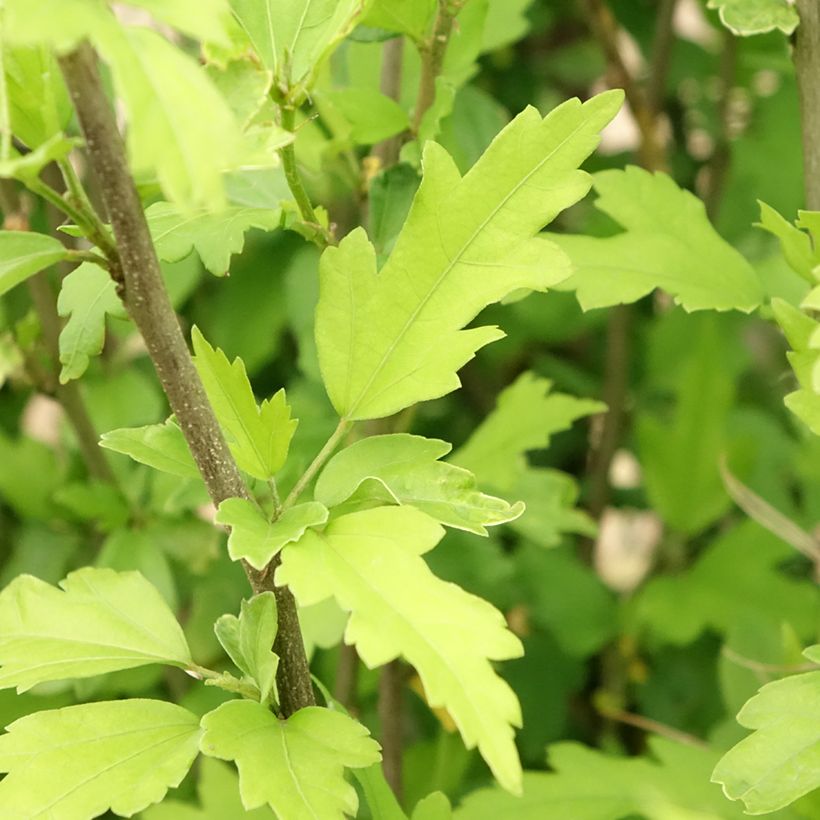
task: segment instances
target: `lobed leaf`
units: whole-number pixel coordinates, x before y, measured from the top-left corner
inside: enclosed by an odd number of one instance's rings
[[[228,550],[232,560],[245,560],[258,570],[262,570],[285,545],[300,538],[307,528],[321,525],[327,521],[328,511],[321,503],[309,502],[298,504],[287,509],[274,521],[265,516],[255,503],[242,498],[230,498],[222,502],[215,518],[215,522],[231,527],[228,542]]]
[[[765,685],[741,710],[737,717],[739,724],[755,731],[735,746],[721,758],[712,775],[712,781],[722,784],[726,796],[733,800],[742,800],[749,814],[762,814],[782,808],[820,786],[820,670],[785,678]],[[817,658],[818,647],[811,647],[805,654]]]
[[[239,771],[241,799],[245,809],[253,809],[268,803],[280,820],[333,820],[356,814],[358,802],[355,790],[344,778],[344,769],[365,767],[379,760],[378,745],[363,726],[345,715],[321,707],[308,707],[298,711],[285,720],[280,720],[264,706],[247,701],[233,701],[224,704],[202,719],[203,734],[200,747],[204,754],[235,762]]]
[[[0,688],[16,687],[20,693],[41,682],[90,677],[104,673],[158,663],[183,667],[191,663],[190,652],[181,628],[157,590],[139,573],[87,567],[67,575],[58,589],[30,575],[18,575],[0,594]]]
[[[125,318],[126,312],[116,289],[116,284],[107,271],[92,263],[83,263],[63,279],[57,303],[59,316],[69,317],[59,336],[59,353],[61,365],[60,382],[65,383],[83,375],[89,366],[90,358],[99,355],[103,349],[105,338],[105,322],[108,315]]]
[[[561,235],[550,236],[570,257],[578,271],[562,285],[562,289],[576,289],[579,301],[585,310],[635,301],[656,288],[662,288],[688,311],[707,309],[751,311],[760,304],[763,295],[761,285],[753,269],[743,256],[719,236],[708,220],[703,202],[688,191],[679,188],[669,176],[631,166],[623,170],[607,170],[594,175],[594,186],[599,195],[595,206],[622,226],[626,232],[607,238]]]
[[[514,692],[494,671],[489,661],[520,656],[521,643],[507,628],[503,616],[490,604],[434,576],[419,555],[433,548],[443,535],[443,529],[427,515],[411,507],[382,507],[346,515],[330,522],[322,534],[308,530],[299,542],[285,547],[275,578],[277,585],[288,584],[302,607],[334,596],[342,608],[351,611],[344,641],[356,645],[360,657],[371,669],[402,656],[417,669],[424,686],[427,702],[433,707],[443,707],[450,713],[469,749],[477,745],[499,782],[510,791],[519,790],[521,771],[511,729],[521,723],[520,709]]]
[[[220,617],[214,627],[217,638],[234,663],[241,671],[255,682],[260,694],[260,702],[265,703],[271,694],[276,695],[276,685],[275,681],[279,658],[271,649],[277,633],[278,625],[276,602],[273,592],[264,592],[241,602],[240,617],[227,614]]]
[[[799,23],[799,17],[794,5],[786,0],[709,0],[707,8],[719,10],[721,22],[736,35],[745,36],[769,32],[777,29],[787,35],[792,35]]]
[[[258,479],[268,480],[284,465],[297,422],[291,418],[284,390],[280,390],[271,398],[257,405],[243,362],[238,358],[231,363],[220,349],[211,347],[199,330],[194,326],[192,336],[195,355],[195,362],[207,394],[221,427],[226,434],[230,448],[241,469]]]
[[[0,802],[5,818],[59,818],[63,820],[86,820],[110,811],[122,816],[131,816],[163,798],[168,789],[179,785],[197,755],[200,731],[198,717],[180,706],[156,700],[132,699],[122,701],[90,703],[31,714],[15,721],[0,738],[0,771],[9,773],[0,783]]]
[[[169,418],[165,423],[133,428],[122,428],[113,430],[102,435],[100,441],[100,446],[129,456],[136,461],[161,471],[184,478],[199,478],[200,474],[188,447],[187,443],[175,419]]]
[[[450,451],[451,445],[443,441],[405,434],[391,434],[364,438],[351,445],[332,458],[317,481],[313,497],[327,507],[339,505],[354,495],[366,499],[386,493],[389,501],[415,507],[443,524],[483,535],[487,534],[485,527],[513,521],[525,510],[521,502],[511,505],[502,499],[481,493],[476,487],[476,479],[469,471],[438,460]]]
[[[52,237],[37,233],[24,231],[0,231],[0,296],[31,276],[65,258],[66,250],[60,242]]]
[[[456,371],[484,345],[500,337],[501,331],[490,326],[461,330],[484,307],[519,289],[544,290],[569,275],[568,260],[554,243],[534,237],[555,215],[587,193],[589,177],[576,169],[598,143],[598,131],[613,117],[621,102],[621,91],[604,93],[582,105],[577,99],[566,102],[543,119],[530,107],[501,132],[473,168],[462,178],[445,149],[429,141],[424,150],[424,176],[404,227],[384,268],[377,273],[375,251],[361,228],[322,254],[315,332],[322,375],[332,403],[342,417],[356,420],[387,416],[417,402],[441,396],[459,387]]]

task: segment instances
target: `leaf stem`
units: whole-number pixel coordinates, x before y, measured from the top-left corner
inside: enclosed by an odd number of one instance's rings
[[[287,509],[292,506],[329,458],[344,436],[352,426],[352,422],[342,418],[336,428],[314,459],[296,483],[282,505],[283,510]]]
[[[129,171],[124,145],[102,85],[95,51],[86,42],[59,60],[86,141],[90,167],[99,180],[102,198],[112,225],[116,246],[107,254],[113,278],[124,283],[124,304],[140,331],[170,405],[178,421],[215,506],[230,497],[251,498],[223,436],[196,369],[167,292],[136,187]],[[273,583],[276,559],[260,573],[245,563],[244,568],[254,592],[272,590],[276,596],[279,619],[279,628],[274,649],[281,658],[277,678],[284,716],[315,702],[294,600],[290,591]]]

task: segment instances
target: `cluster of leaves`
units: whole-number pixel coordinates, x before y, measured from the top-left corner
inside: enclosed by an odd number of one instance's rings
[[[14,228],[14,198],[27,188],[33,229],[0,231],[0,499],[0,689],[18,689],[0,697],[0,815],[90,818],[106,812],[146,817],[338,817],[411,818],[740,816],[743,810],[806,818],[818,810],[818,543],[808,530],[818,517],[820,434],[820,216],[799,211],[800,169],[784,162],[777,179],[756,160],[764,148],[793,156],[799,143],[794,82],[783,39],[799,22],[793,6],[780,0],[702,3],[700,39],[675,39],[662,98],[670,104],[672,174],[635,167],[616,149],[592,156],[624,100],[620,90],[591,95],[605,65],[567,4],[501,0],[131,0],[127,3],[6,0],[1,15],[0,161],[6,227]],[[196,370],[250,494],[221,501],[210,524],[204,485],[178,419],[169,415],[105,256],[113,238],[71,162],[83,152],[58,60],[85,40],[98,51],[125,125],[129,161],[171,299],[189,328]],[[606,410],[604,308],[632,303],[635,354],[621,361],[632,422],[610,472],[614,498],[601,524],[576,505],[593,480],[583,475],[587,440],[575,422],[591,416],[593,448]],[[739,44],[735,78],[749,120],[734,138],[723,206],[715,221],[692,189],[718,168],[724,144],[705,157],[692,147],[704,133],[726,143],[724,104],[699,93],[719,68],[711,43],[721,22],[738,35],[769,33]],[[277,686],[277,609],[272,591],[247,598],[243,564],[292,590],[323,704],[284,715]],[[380,773],[378,668],[407,670],[402,804]],[[85,475],[78,402],[112,473]],[[643,4],[614,4],[639,48],[652,40]],[[72,425],[35,420],[44,391],[56,395]],[[770,318],[784,331],[797,384],[782,403],[785,359]],[[363,665],[351,689],[342,679],[351,646]],[[50,326],[37,284],[59,289]],[[399,54],[389,94],[378,75]],[[66,215],[57,238],[47,227],[56,207]],[[754,193],[770,203],[754,228]],[[382,147],[393,139],[396,161],[383,165]],[[626,724],[656,733],[645,746]],[[55,172],[65,178],[65,196],[50,186]],[[732,508],[733,496],[759,524]]]

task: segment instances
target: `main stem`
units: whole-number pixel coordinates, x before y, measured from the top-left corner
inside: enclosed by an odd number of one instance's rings
[[[171,408],[178,421],[214,504],[231,497],[251,498],[226,443],[195,367],[165,287],[158,261],[135,185],[128,169],[124,145],[102,85],[94,51],[85,43],[59,61],[86,141],[90,165],[99,180],[102,198],[114,232],[116,250],[109,259],[113,277],[122,283],[122,297],[128,311],[141,333]],[[244,566],[254,592],[271,590],[275,593],[278,610],[279,630],[274,648],[281,658],[277,678],[282,711],[286,716],[315,702],[294,600],[289,590],[272,584],[276,563],[272,562],[263,572]]]
[[[801,106],[803,157],[804,155],[804,178],[806,206],[809,210],[820,210],[820,2],[816,0],[797,0],[797,8],[800,20],[796,35],[796,45],[794,51],[794,59]]]

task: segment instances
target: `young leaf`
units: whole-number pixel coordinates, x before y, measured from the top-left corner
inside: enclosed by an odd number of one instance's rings
[[[192,336],[195,355],[195,362],[206,391],[220,423],[228,438],[228,442],[240,468],[258,479],[269,480],[284,464],[297,422],[291,419],[284,390],[280,390],[271,398],[257,405],[242,361],[238,358],[231,363],[220,349],[211,347],[199,330],[194,326]]]
[[[331,102],[341,113],[351,126],[350,138],[357,144],[371,145],[404,131],[409,125],[409,118],[405,111],[397,102],[374,89],[359,87],[350,87],[331,91],[324,92],[323,97]]]
[[[231,527],[228,543],[228,550],[232,560],[245,560],[258,570],[264,569],[270,561],[286,544],[299,539],[307,528],[324,524],[328,517],[328,510],[321,503],[311,502],[301,503],[287,509],[274,521],[270,521],[253,502],[239,498],[231,498],[221,502],[215,522]]]
[[[756,225],[765,230],[778,238],[784,256],[792,269],[809,282],[814,283],[813,269],[820,263],[820,259],[813,249],[810,236],[795,225],[787,220],[775,209],[763,202],[759,202],[760,208],[760,222]]]
[[[271,693],[276,694],[275,679],[279,658],[271,649],[277,632],[278,624],[275,597],[272,592],[264,592],[241,602],[241,610],[239,618],[228,614],[221,616],[215,624],[215,633],[221,644],[238,668],[255,682],[260,692],[260,702],[266,703]]]
[[[145,214],[159,257],[164,261],[173,262],[181,260],[195,249],[200,257],[205,268],[215,275],[222,276],[228,272],[231,255],[243,252],[245,232],[254,227],[269,231],[279,227],[281,216],[280,211],[253,208],[235,207],[215,213],[200,210],[193,213],[182,213],[170,203],[160,202],[150,205]]]
[[[763,686],[758,693],[744,705],[737,717],[739,724],[755,731],[727,752],[714,769],[712,781],[722,784],[726,796],[733,800],[742,800],[749,814],[762,814],[780,809],[820,786],[820,671],[786,677]],[[813,647],[805,653],[816,658],[819,647]]]
[[[273,816],[268,807],[264,806],[256,810],[247,812],[243,808],[239,795],[239,781],[234,769],[228,765],[213,758],[204,757],[198,762],[199,776],[197,789],[198,801],[197,806],[178,800],[165,799],[160,805],[151,807],[142,813],[143,820],[231,820],[235,818],[250,818],[250,820],[270,820]]]
[[[508,522],[520,516],[524,509],[520,502],[512,506],[502,499],[483,494],[477,490],[475,477],[466,470],[438,460],[450,451],[451,445],[443,441],[405,434],[394,434],[368,437],[356,442],[343,450],[330,461],[318,479],[314,492],[315,499],[328,507],[343,503],[360,488],[367,496],[367,484],[374,482],[386,491],[395,503],[414,506],[443,524],[483,535],[487,534],[485,527]]]
[[[358,802],[355,790],[344,778],[344,769],[365,767],[379,760],[378,746],[362,725],[343,714],[319,707],[308,707],[298,711],[285,720],[280,720],[264,706],[247,701],[231,701],[202,718],[203,735],[199,746],[204,754],[235,762],[239,771],[242,803],[247,810],[268,803],[279,818],[333,820],[356,814]]]
[[[720,237],[708,220],[703,202],[686,190],[680,189],[670,177],[661,173],[652,174],[636,166],[622,170],[608,170],[595,175],[594,186],[599,195],[595,205],[622,226],[626,232],[607,238],[561,235],[550,237],[567,253],[578,270],[572,277],[562,284],[561,289],[577,289],[578,299],[585,310],[635,301],[658,287],[666,291],[688,311],[705,309],[750,311],[759,305],[763,295],[761,285],[753,269],[743,256]]]
[[[476,429],[468,441],[453,456],[451,461],[491,481],[493,486],[506,490],[512,489],[525,466],[524,453],[528,450],[547,448],[552,434],[568,429],[573,422],[582,417],[606,411],[606,406],[600,402],[551,392],[551,382],[526,371],[500,394],[495,409]]]
[[[512,690],[494,671],[489,661],[520,656],[521,642],[507,629],[503,616],[488,603],[436,578],[419,555],[433,548],[443,535],[443,529],[425,514],[410,507],[383,507],[345,515],[329,523],[322,534],[308,530],[299,542],[285,547],[275,583],[289,585],[301,606],[313,604],[333,595],[343,608],[352,612],[345,636],[346,643],[355,644],[362,660],[372,669],[403,655],[419,672],[429,705],[446,709],[456,723],[468,748],[477,746],[502,785],[513,792],[520,788],[521,771],[511,729],[521,723],[520,707]]]
[[[799,17],[794,5],[785,0],[709,0],[707,8],[719,10],[721,22],[736,35],[745,36],[769,32],[778,29],[784,34],[791,35],[799,24]]]
[[[179,785],[197,755],[200,731],[197,716],[177,705],[155,700],[131,699],[109,702],[90,703],[31,714],[15,721],[0,738],[0,771],[9,773],[0,783],[0,802],[5,817],[58,817],[65,820],[84,820],[110,811],[129,817],[163,798],[168,789]]]
[[[32,232],[14,231],[0,231],[0,296],[31,276],[66,257],[66,249],[58,240],[46,235]]]
[[[500,331],[492,326],[461,330],[482,308],[521,288],[543,290],[569,275],[567,258],[553,243],[535,237],[542,227],[588,191],[588,176],[576,168],[597,145],[599,130],[614,116],[623,98],[620,90],[599,95],[582,105],[577,99],[564,103],[542,120],[534,108],[527,109],[499,134],[479,161],[463,178],[444,149],[429,141],[424,150],[424,175],[403,230],[385,267],[377,274],[375,252],[362,229],[352,232],[336,248],[328,248],[322,256],[320,297],[316,318],[316,337],[324,383],[336,411],[348,420],[384,417],[420,401],[441,396],[459,387],[456,371],[484,345],[500,337]]]
[[[22,693],[39,682],[89,677],[107,672],[160,663],[183,667],[191,662],[190,653],[181,628],[157,590],[137,572],[118,573],[108,569],[86,567],[70,574],[60,584],[60,590],[30,575],[17,576],[0,594],[0,688],[16,687]]]
[[[61,331],[59,339],[61,369],[60,382],[64,383],[80,377],[86,371],[91,357],[99,355],[104,345],[106,316],[111,315],[123,319],[126,315],[124,307],[116,291],[116,284],[107,272],[94,263],[83,263],[63,279],[57,305],[59,315],[70,318]]]
[[[161,471],[184,478],[199,478],[200,475],[181,430],[172,417],[162,424],[149,425],[141,427],[116,429],[102,435],[100,441],[100,446],[129,456],[136,461]]]
[[[263,64],[274,72],[277,81],[287,86],[305,85],[309,87],[318,69],[333,49],[352,29],[367,3],[358,0],[230,0],[235,15],[248,36]]]
[[[415,41],[421,41],[429,28],[436,10],[436,0],[374,0],[370,9],[363,20],[363,24],[368,26],[405,34]]]

